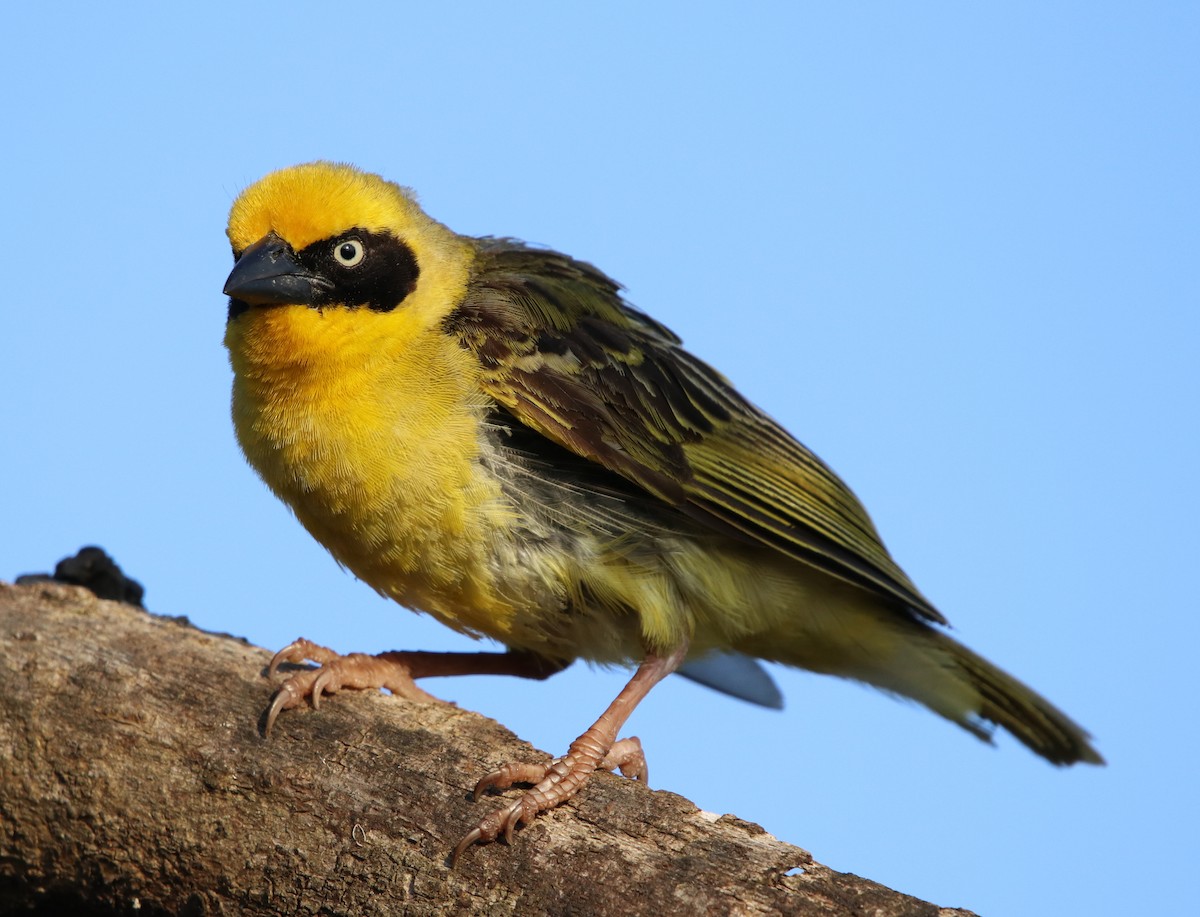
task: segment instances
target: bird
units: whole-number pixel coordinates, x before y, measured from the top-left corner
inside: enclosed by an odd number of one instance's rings
[[[386,597],[463,633],[499,642],[502,652],[341,654],[302,637],[275,654],[268,675],[285,663],[316,662],[282,683],[267,710],[267,733],[280,713],[344,689],[386,688],[402,698],[432,699],[414,680],[432,675],[501,674],[544,679],[577,660],[631,666],[633,676],[594,723],[549,764],[514,761],[480,778],[474,796],[531,784],[513,802],[482,817],[451,853],[451,866],[471,845],[497,840],[572,797],[598,768],[645,780],[648,765],[639,740],[619,736],[631,713],[656,684],[676,670],[736,696],[778,707],[777,691],[758,659],[853,680],[913,700],[987,742],[998,725],[1053,765],[1104,764],[1085,730],[1043,697],[948,635],[946,619],[893,560],[861,502],[831,469],[717,371],[685,349],[678,335],[627,301],[620,285],[588,262],[510,238],[461,236],[426,214],[409,189],[347,164],[318,161],[275,170],[243,190],[231,207],[227,231],[235,263],[223,289],[229,298],[225,340],[233,372],[232,413],[237,440],[251,467],[337,562]]]

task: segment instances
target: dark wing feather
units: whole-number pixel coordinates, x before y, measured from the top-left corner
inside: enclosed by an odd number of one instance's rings
[[[466,300],[446,320],[445,328],[478,356],[485,370],[485,387],[522,423],[560,445],[619,474],[713,529],[770,547],[900,603],[926,619],[944,623],[944,618],[919,592],[890,557],[860,502],[822,461],[738,393],[723,376],[684,350],[674,333],[624,302],[616,283],[587,263],[506,240],[482,240]]]

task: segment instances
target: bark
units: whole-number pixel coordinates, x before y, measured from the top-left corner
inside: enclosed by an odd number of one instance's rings
[[[286,714],[269,742],[260,731],[270,688],[263,679],[268,651],[118,602],[102,600],[81,587],[50,583],[0,587],[0,913],[330,915],[391,914],[699,914],[960,915],[820,865],[806,853],[733,816],[712,816],[676,795],[606,774],[596,776],[577,798],[518,832],[513,843],[472,848],[452,871],[446,855],[470,826],[500,800],[471,801],[470,789],[480,774],[508,760],[545,757],[489,719],[448,705],[413,703],[372,693],[348,692],[312,711]]]

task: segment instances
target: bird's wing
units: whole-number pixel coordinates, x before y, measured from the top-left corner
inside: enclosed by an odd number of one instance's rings
[[[926,619],[944,623],[942,615],[922,596],[890,556],[858,499],[820,459],[744,398],[719,373],[684,350],[675,334],[623,301],[617,284],[592,266],[560,254],[504,240],[483,240],[465,300],[446,319],[445,328],[480,358],[488,392],[524,424],[558,444],[627,478],[653,495],[715,529],[772,548],[900,603]]]

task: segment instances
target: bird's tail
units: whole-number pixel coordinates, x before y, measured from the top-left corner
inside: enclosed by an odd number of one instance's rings
[[[1089,734],[1059,709],[1028,687],[951,638],[939,633],[937,642],[948,654],[979,697],[979,706],[974,712],[978,718],[1000,726],[1037,754],[1057,765],[1068,765],[1081,762],[1103,765],[1104,760],[1089,742]],[[986,730],[980,730],[978,724],[968,721],[956,720],[961,726],[986,737]]]
[[[1088,733],[1045,698],[947,635],[943,630],[917,620],[901,618],[892,608],[876,603],[845,603],[818,628],[812,617],[793,616],[787,623],[795,629],[790,633],[782,629],[740,640],[735,648],[745,654],[832,675],[854,679],[916,701],[988,742],[995,724],[1004,729],[1037,754],[1055,764],[1105,763],[1090,743]]]

